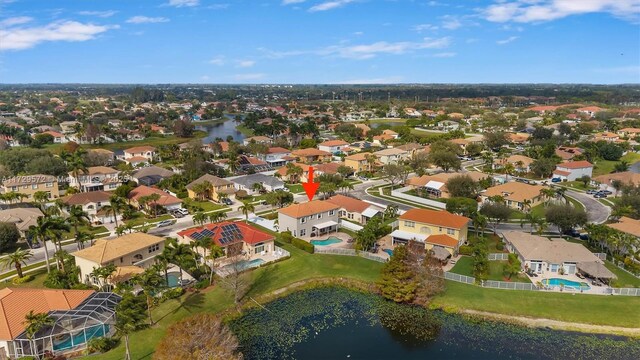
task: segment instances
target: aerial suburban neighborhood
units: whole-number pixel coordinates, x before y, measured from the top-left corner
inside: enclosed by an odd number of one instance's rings
[[[60,2],[57,12],[36,2],[0,0],[0,360],[35,359],[238,359],[640,359],[640,46],[638,1],[486,0],[454,6],[450,2],[285,0],[261,4],[194,0],[153,1],[149,8],[120,3]],[[401,31],[414,39],[392,41]]]

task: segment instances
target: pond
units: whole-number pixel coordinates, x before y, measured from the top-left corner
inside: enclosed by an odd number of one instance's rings
[[[593,335],[543,329],[534,329],[501,323],[467,318],[462,316],[411,306],[398,305],[387,302],[377,296],[335,287],[329,287],[298,292],[245,313],[242,317],[231,322],[230,326],[237,335],[245,359],[486,359],[506,358],[517,359],[640,359],[640,341],[615,336]]]
[[[213,142],[217,137],[221,138],[225,141],[228,136],[232,136],[235,141],[241,142],[246,137],[242,133],[236,130],[236,126],[240,123],[234,122],[235,115],[229,114],[225,114],[225,121],[223,121],[198,125],[198,122],[194,122],[196,130],[204,131],[208,133],[207,137],[202,139],[203,144],[209,143]]]
[[[373,129],[383,126],[390,126],[388,127],[400,126],[404,125],[404,122],[393,122],[389,121],[391,122],[371,122],[369,126],[369,127]]]
[[[640,161],[638,161],[630,166],[629,170],[632,172],[640,174]]]

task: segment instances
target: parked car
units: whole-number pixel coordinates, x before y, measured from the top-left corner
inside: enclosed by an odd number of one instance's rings
[[[157,227],[164,227],[172,225],[175,222],[171,220],[164,220],[157,223]]]
[[[578,237],[580,236],[580,232],[578,230],[574,229],[571,229],[564,231],[563,234],[566,235],[573,237]]]
[[[588,190],[587,189],[586,194],[592,195],[597,193],[599,191],[595,190]]]
[[[359,176],[358,178],[359,180],[363,181],[363,182],[368,180],[368,178],[363,176]]]
[[[602,193],[597,193],[592,196],[595,198],[606,198],[607,196],[606,194]]]
[[[187,209],[181,208],[177,208],[179,209],[175,209],[174,212],[176,212],[186,216],[187,215],[189,215],[189,213]]]
[[[553,178],[550,180],[554,183],[558,183],[562,181],[560,178]]]
[[[586,233],[581,233],[579,237],[582,240],[589,240],[589,235]]]
[[[172,214],[171,215],[175,217],[176,218],[181,218],[185,217],[185,215],[178,211],[174,211],[170,213]]]
[[[224,198],[222,201],[223,204],[228,205],[232,205],[233,203],[233,201],[232,200],[228,198]]]
[[[599,192],[604,194],[607,195],[612,195],[613,193],[611,191],[607,190],[600,190]]]

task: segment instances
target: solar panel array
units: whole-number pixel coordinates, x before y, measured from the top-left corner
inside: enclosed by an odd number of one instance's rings
[[[230,243],[231,243],[242,238],[242,234],[237,224],[230,224],[222,227],[221,230],[222,230],[221,235],[220,243],[224,245]]]

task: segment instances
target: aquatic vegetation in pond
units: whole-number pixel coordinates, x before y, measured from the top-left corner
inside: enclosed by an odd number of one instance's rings
[[[265,309],[253,309],[230,323],[231,329],[236,333],[245,359],[319,359],[352,357],[362,359],[468,359],[491,359],[506,357],[524,359],[640,359],[640,341],[613,336],[588,335],[577,333],[528,328],[496,322],[468,318],[458,315],[390,303],[378,296],[339,288],[329,287],[298,292],[265,305]]]

